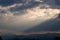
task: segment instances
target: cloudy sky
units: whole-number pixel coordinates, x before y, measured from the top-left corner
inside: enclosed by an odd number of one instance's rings
[[[59,29],[60,29],[60,26],[59,28],[60,25],[59,26],[60,23],[60,19],[57,17],[60,15],[58,15],[60,12],[60,8],[59,10],[60,3],[59,5],[60,1],[58,0],[0,0],[0,32],[3,32],[1,33],[6,32],[11,32],[9,31],[18,32],[32,32],[45,31],[60,31]]]

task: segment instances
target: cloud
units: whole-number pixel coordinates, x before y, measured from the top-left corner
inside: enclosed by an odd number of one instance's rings
[[[25,31],[26,32],[34,32],[47,31],[59,31],[60,29],[59,25],[60,27],[59,23],[60,25],[60,20],[59,22],[60,18],[58,21],[58,18],[54,19],[51,19],[44,22],[40,24],[39,24],[36,26]]]
[[[55,0],[56,5],[59,6],[60,6],[60,0]]]
[[[22,3],[24,1],[22,0],[0,0],[0,5],[3,6],[7,6],[12,5],[16,3]]]
[[[57,9],[39,9],[38,7],[30,9],[25,10],[25,12],[23,11],[15,11],[17,12],[13,11],[12,13],[9,9],[12,7],[2,7],[4,8],[0,8],[1,10],[5,10],[7,12],[2,14],[1,12],[0,15],[0,20],[1,18],[0,23],[0,29],[8,29],[16,31],[23,31],[31,28],[45,21],[55,17],[56,13],[59,13],[59,10]],[[20,13],[23,12],[23,14],[17,14]],[[55,14],[50,14],[52,13],[53,13]],[[47,14],[48,12],[49,14]],[[46,12],[46,10],[47,10],[47,11]],[[53,10],[54,10],[54,11],[53,12]],[[52,12],[51,13],[51,11],[52,11]],[[49,16],[48,17],[48,15],[49,15]]]
[[[20,2],[19,0],[18,1],[16,0],[17,1],[17,3],[16,2],[15,3],[13,3],[10,5],[9,2],[8,5],[7,4],[4,4],[2,5],[2,4],[0,5],[0,28],[2,30],[2,29],[9,29],[9,30],[13,30],[13,31],[24,31],[34,27],[39,24],[44,23],[46,20],[49,20],[53,18],[56,18],[58,13],[60,12],[60,9],[52,9],[52,8],[50,8],[50,5],[48,5],[49,4],[43,1],[42,3],[37,1],[32,1],[32,0],[29,1],[27,0],[26,2],[24,0],[22,0],[23,2]],[[48,9],[46,9],[44,8],[44,9],[41,9],[42,6],[47,6],[48,7]],[[42,4],[40,5],[40,3]],[[6,2],[4,1],[4,2]],[[2,1],[2,0],[1,0]],[[11,1],[12,1],[12,0]],[[3,2],[2,2],[3,3]],[[44,2],[44,3],[43,2]],[[6,6],[7,5],[7,6]]]

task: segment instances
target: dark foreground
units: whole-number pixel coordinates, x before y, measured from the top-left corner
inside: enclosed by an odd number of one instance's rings
[[[11,34],[8,34],[0,36],[0,40],[60,40],[60,34],[37,34],[25,35],[15,35]]]

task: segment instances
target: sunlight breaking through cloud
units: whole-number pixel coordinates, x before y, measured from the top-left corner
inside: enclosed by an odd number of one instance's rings
[[[55,8],[55,9],[51,8],[51,7],[54,7],[56,5],[53,3],[52,5],[50,4],[51,1],[49,3],[48,2],[45,2],[40,0],[36,0],[32,2],[32,4],[27,4],[31,2],[29,0],[28,3],[23,4],[23,3],[16,3],[8,6],[2,6],[0,5],[0,28],[2,30],[2,29],[9,29],[9,30],[13,30],[13,31],[24,31],[29,29],[35,27],[36,25],[40,24],[48,20],[52,19],[57,18],[58,14],[60,13],[60,9]],[[38,5],[34,5],[36,2]],[[38,1],[40,1],[39,3]],[[45,9],[44,7],[46,7]],[[35,2],[35,1],[37,1]],[[41,8],[41,7],[43,7]],[[38,3],[37,2],[38,2]],[[42,3],[41,2],[42,2]],[[41,3],[41,4],[40,3]],[[50,5],[49,4],[50,4]],[[34,5],[34,6],[33,6]]]

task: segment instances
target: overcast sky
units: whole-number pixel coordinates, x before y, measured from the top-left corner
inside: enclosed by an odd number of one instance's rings
[[[45,1],[44,0],[2,0],[0,1],[0,30],[2,31],[2,30],[12,30],[12,31],[20,31],[21,32],[29,31],[29,32],[33,31],[34,32],[34,31],[42,31],[42,30],[46,30],[47,31],[49,29],[49,32],[50,30],[54,30],[55,32],[58,29],[59,31],[60,27],[57,24],[60,24],[60,21],[55,19],[60,19],[58,18],[58,14],[60,13],[60,9],[57,9],[59,5],[58,6],[55,0],[50,0],[50,1],[46,0]],[[48,8],[48,9],[44,9],[44,7]],[[44,25],[43,27],[42,25]],[[57,24],[54,23],[57,23]],[[53,2],[51,3],[51,2]],[[41,8],[42,7],[42,9]],[[53,8],[54,8],[54,9]],[[56,25],[57,25],[57,26]],[[55,27],[54,26],[55,26]],[[57,27],[58,26],[58,27]],[[50,29],[49,28],[50,28]]]

